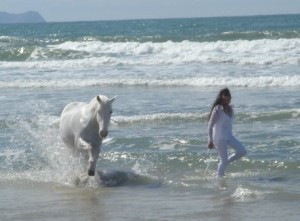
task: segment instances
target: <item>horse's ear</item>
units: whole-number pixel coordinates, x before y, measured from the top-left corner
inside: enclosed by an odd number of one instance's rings
[[[118,97],[116,96],[110,99],[111,103]]]
[[[101,96],[97,96],[97,100],[101,105],[102,101],[101,98],[99,97]]]

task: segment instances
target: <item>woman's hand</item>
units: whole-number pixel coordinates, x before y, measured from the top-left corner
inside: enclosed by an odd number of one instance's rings
[[[214,147],[214,145],[212,141],[211,140],[208,144],[208,149],[213,149]]]

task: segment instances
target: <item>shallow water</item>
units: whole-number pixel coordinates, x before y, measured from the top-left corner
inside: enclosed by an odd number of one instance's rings
[[[1,26],[0,47],[0,196],[0,220],[122,220],[254,220],[298,220],[300,169],[300,148],[299,50],[299,30],[298,15],[290,16],[263,16],[225,19],[220,18],[204,19],[72,23],[29,25],[16,25],[25,32],[18,32],[14,25]],[[60,114],[65,105],[72,101],[88,101],[98,94],[104,94],[110,97],[118,96],[113,105],[113,114],[108,138],[104,140],[96,169],[105,173],[92,179],[81,174],[81,162],[66,149],[59,136]],[[219,160],[215,150],[207,151],[207,119],[210,107],[220,88],[225,86],[231,89],[235,113],[234,134],[246,147],[249,155],[230,165],[226,171],[226,177],[223,181],[216,178],[216,170]],[[131,31],[122,31],[125,23],[132,27]]]
[[[104,220],[180,220],[184,219],[195,220],[203,219],[208,220],[253,220],[254,218],[260,220],[280,220],[288,217],[292,220],[297,220],[299,213],[296,209],[300,198],[299,192],[295,193],[280,190],[280,180],[263,180],[257,181],[255,186],[250,178],[251,185],[245,180],[238,179],[233,182],[226,180],[222,182],[214,180],[204,181],[199,182],[194,187],[186,186],[177,186],[172,188],[166,185],[160,186],[140,185],[117,187],[95,188],[87,188],[69,187],[53,184],[24,182],[8,183],[1,183],[1,191],[2,201],[6,203],[1,205],[1,220],[53,220],[54,217],[57,220]],[[267,183],[271,185],[263,186]]]

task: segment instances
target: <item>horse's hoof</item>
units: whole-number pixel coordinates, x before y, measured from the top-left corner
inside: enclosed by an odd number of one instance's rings
[[[89,176],[95,176],[95,171],[93,171],[89,170],[88,173]]]

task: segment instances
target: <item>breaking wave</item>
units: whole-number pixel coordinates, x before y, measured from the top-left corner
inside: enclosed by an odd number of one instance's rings
[[[172,64],[179,65],[193,63],[227,63],[243,65],[280,65],[284,64],[299,65],[300,41],[299,37],[292,39],[270,39],[223,41],[207,42],[196,42],[185,40],[181,42],[168,41],[164,42],[114,42],[92,41],[68,41],[58,44],[43,45],[17,44],[12,47],[7,43],[4,44],[0,53],[1,66],[6,67],[12,67],[17,66],[29,67],[33,66],[41,68],[53,67],[72,67],[75,65],[77,67],[107,65],[159,65]],[[3,41],[7,38],[2,37]],[[16,63],[9,62],[14,60]]]
[[[198,77],[165,79],[163,78],[158,79],[136,78],[119,78],[123,76],[115,78],[105,78],[101,79],[97,78],[83,79],[66,79],[62,78],[53,80],[54,79],[21,79],[8,81],[0,81],[0,88],[58,88],[77,87],[100,86],[125,86],[138,87],[142,86],[159,87],[182,87],[186,86],[201,87],[222,86],[226,85],[236,87],[300,87],[300,76],[294,75],[288,75],[286,76],[271,76],[235,77],[226,76],[221,78],[219,77]]]

